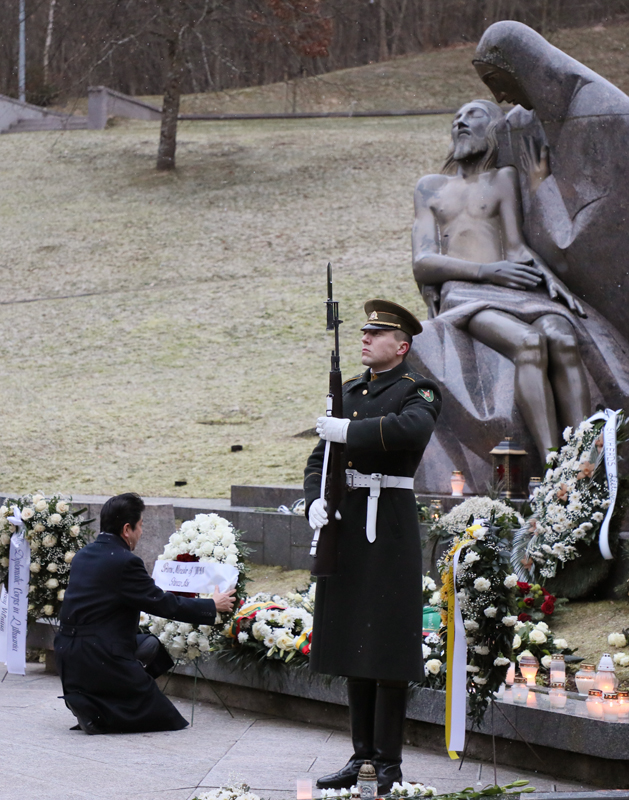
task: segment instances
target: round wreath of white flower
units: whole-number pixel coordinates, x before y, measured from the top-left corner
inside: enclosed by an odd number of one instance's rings
[[[29,543],[31,552],[29,584],[28,620],[33,621],[39,618],[52,619],[58,616],[68,583],[71,564],[76,552],[86,545],[87,523],[80,516],[85,509],[75,512],[71,510],[71,497],[56,495],[47,499],[43,493],[34,493],[15,498],[8,498],[0,508],[0,584],[7,585],[11,538],[17,529],[7,518],[13,515],[14,506],[18,508],[25,527],[25,537]]]
[[[194,520],[185,521],[179,530],[173,533],[158,560],[197,560],[201,562],[225,563],[237,568],[239,573],[236,595],[237,601],[242,599],[246,577],[246,569],[244,560],[247,550],[240,541],[241,533],[227,520],[216,514],[197,514]],[[220,636],[220,627],[204,625],[195,625],[166,619],[150,615],[143,615],[140,628],[157,636],[175,660],[191,661],[212,650]],[[221,615],[217,622],[226,622],[232,615]],[[212,597],[204,594],[199,597]]]
[[[602,453],[604,421],[583,421],[574,432],[568,426],[563,434],[566,443],[559,452],[550,452],[543,482],[534,491],[531,503],[532,514],[515,534],[512,553],[512,565],[520,580],[534,583],[536,577],[553,578],[560,566],[579,557],[582,546],[591,544],[597,535],[610,503],[609,492]],[[617,429],[618,442],[625,440],[627,423],[623,415],[619,415]]]
[[[247,784],[243,784],[225,787],[221,787],[195,796],[194,800],[260,800],[259,796],[252,792],[250,788]]]

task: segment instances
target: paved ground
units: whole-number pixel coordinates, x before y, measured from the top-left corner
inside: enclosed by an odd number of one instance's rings
[[[61,690],[59,679],[44,672],[43,666],[30,664],[25,677],[7,676],[0,686],[0,746],[2,768],[0,772],[0,800],[192,800],[196,794],[232,781],[247,781],[260,797],[281,800],[295,797],[295,779],[313,779],[342,765],[352,752],[348,734],[233,709],[233,718],[222,708],[208,704],[196,704],[193,727],[180,732],[90,737],[68,729],[75,721],[58,697]],[[437,755],[409,747],[404,752],[404,778],[434,786],[441,792],[493,782],[493,769],[487,764],[466,762],[461,769],[444,754]],[[502,784],[518,777],[528,778],[539,791],[591,788],[545,778],[530,772],[499,768],[498,781]],[[174,699],[184,716],[190,717],[190,701]]]

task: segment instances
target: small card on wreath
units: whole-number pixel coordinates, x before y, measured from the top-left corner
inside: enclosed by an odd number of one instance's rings
[[[220,593],[236,587],[239,573],[237,568],[228,564],[212,562],[184,562],[165,560],[156,560],[152,576],[158,586],[165,591],[182,592],[198,594],[211,594],[218,585]]]

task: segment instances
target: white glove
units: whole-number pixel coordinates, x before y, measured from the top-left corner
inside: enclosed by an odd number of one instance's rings
[[[328,522],[328,518],[326,510],[327,501],[318,498],[313,501],[310,507],[308,515],[309,524],[313,530],[323,528]]]
[[[317,418],[316,431],[322,439],[333,442],[342,443],[346,443],[347,439],[347,429],[351,420],[325,416]]]

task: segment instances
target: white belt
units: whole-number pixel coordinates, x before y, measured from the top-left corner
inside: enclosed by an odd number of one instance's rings
[[[363,488],[369,488],[370,492],[367,502],[366,536],[369,542],[373,543],[376,538],[376,525],[378,502],[381,489],[390,488],[407,489],[414,490],[414,479],[410,477],[384,475],[379,473],[363,474],[353,469],[346,469],[346,482],[349,489]]]

